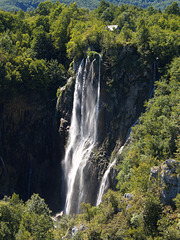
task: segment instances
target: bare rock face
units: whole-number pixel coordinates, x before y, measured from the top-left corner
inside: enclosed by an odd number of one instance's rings
[[[171,204],[173,200],[177,195],[179,192],[180,194],[180,162],[177,161],[173,159],[169,159],[164,162],[157,167],[152,167],[150,173],[150,179],[153,179],[154,178],[159,181],[161,190],[161,198],[163,203],[166,204]]]
[[[125,46],[120,49],[118,49],[114,52],[108,52],[103,56],[102,65],[102,80],[101,101],[101,105],[100,120],[101,120],[99,132],[100,134],[100,141],[104,141],[108,134],[111,139],[111,144],[115,144],[117,140],[123,144],[125,143],[128,132],[130,128],[136,121],[142,112],[144,108],[144,101],[148,99],[151,94],[153,82],[154,78],[153,59],[149,59],[149,62],[145,61],[135,48],[130,46]],[[114,54],[116,60],[112,59],[114,59]]]
[[[61,176],[60,169],[60,161],[61,155],[59,149],[60,144],[58,131],[56,131],[55,116],[55,112],[56,98],[54,102],[49,99],[44,98],[38,94],[32,94],[26,95],[21,94],[12,98],[8,101],[0,102],[0,158],[0,195],[1,199],[5,195],[10,195],[14,192],[20,195],[23,200],[27,200],[33,193],[37,193],[46,200],[52,210],[56,212],[59,208],[61,196],[60,195]]]

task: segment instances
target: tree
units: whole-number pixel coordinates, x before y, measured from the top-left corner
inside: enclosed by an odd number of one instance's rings
[[[98,5],[96,12],[97,10],[97,12],[100,16],[104,13],[103,12],[107,10],[107,8],[111,7],[110,6],[109,2],[105,1],[106,0],[101,0],[99,6]]]
[[[30,75],[30,79],[27,80],[26,86],[31,89],[35,89],[41,91],[47,88],[49,83],[48,70],[47,66],[46,65],[46,61],[44,60],[37,60],[37,59],[33,61],[29,64],[29,70],[28,70]]]
[[[150,195],[146,197],[146,200],[143,212],[143,218],[146,232],[148,233],[146,234],[153,236],[155,233],[156,235],[157,227],[158,227],[157,224],[159,218],[162,211],[162,205],[160,200],[157,196],[153,196],[152,193]]]
[[[42,215],[42,214],[46,216],[50,216],[51,211],[50,210],[45,202],[45,200],[41,198],[38,194],[33,194],[30,199],[26,202],[26,211],[30,213],[34,212],[35,214]]]
[[[146,47],[144,48],[148,48],[149,38],[150,37],[149,30],[146,23],[144,19],[143,18],[139,20],[137,28],[137,41],[140,46],[142,45]]]
[[[19,196],[15,194],[13,194],[12,197],[8,198],[6,197],[2,200],[0,202],[0,239],[4,240],[11,239],[15,239],[15,236],[18,231],[21,219],[24,209],[23,203],[20,199],[19,201]]]
[[[47,2],[43,2],[39,3],[38,8],[37,6],[36,13],[39,13],[37,14],[42,15],[46,16],[50,14],[50,11],[53,5],[54,4],[50,1],[45,1]]]
[[[37,17],[35,21],[35,28],[37,28],[41,26],[43,26],[43,29],[47,32],[49,32],[50,27],[49,18],[49,17],[42,15],[41,17],[41,15]]]
[[[180,8],[177,2],[173,2],[171,5],[166,7],[165,12],[165,13],[170,14],[172,14],[180,16]]]
[[[41,59],[45,59],[49,60],[54,57],[54,51],[51,39],[51,35],[49,33],[45,32],[42,26],[41,24],[41,26],[35,29],[33,33],[33,39],[31,45],[31,47],[34,53],[36,58]]]
[[[16,235],[16,239],[20,240],[21,239],[27,239],[31,236],[34,240],[44,239],[51,240],[53,239],[53,235],[51,231],[49,230],[53,229],[53,224],[50,213],[52,213],[51,212],[44,200],[37,194],[33,194],[30,199],[26,202],[25,207],[24,213],[21,220],[18,233]]]

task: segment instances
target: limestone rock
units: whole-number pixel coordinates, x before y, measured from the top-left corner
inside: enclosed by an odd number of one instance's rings
[[[170,204],[180,191],[180,162],[177,161],[173,159],[168,159],[157,167],[152,167],[150,171],[150,179],[153,179],[154,178],[160,182],[161,194],[161,198],[163,203],[166,204]]]

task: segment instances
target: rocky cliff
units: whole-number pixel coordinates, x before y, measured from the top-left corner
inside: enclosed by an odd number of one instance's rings
[[[167,160],[158,166],[154,167],[152,167],[150,173],[150,177],[151,181],[155,181],[153,180],[156,179],[160,188],[160,191],[161,199],[163,203],[168,205],[173,203],[173,199],[176,198],[177,194],[180,193],[180,163],[177,161],[173,159],[169,159]]]
[[[56,113],[56,99],[51,100],[36,93],[23,94],[13,97],[7,101],[1,101],[0,107],[0,191],[1,197],[12,194],[14,192],[18,193],[25,200],[33,193],[39,193],[44,198],[53,211],[58,211],[63,198],[61,194],[62,176],[60,161],[63,159],[70,124],[73,100],[74,84],[75,80],[72,76],[63,88],[59,89],[59,95]],[[112,157],[125,142],[131,126],[135,123],[144,108],[144,102],[151,95],[154,78],[154,59],[144,59],[137,51],[134,47],[127,46],[121,47],[110,50],[103,54],[101,65],[101,82],[100,113],[98,123],[98,143],[97,147],[94,151],[89,162],[89,176],[94,179],[94,185],[99,183]],[[97,188],[92,187],[91,191],[97,192]]]
[[[60,145],[56,129],[55,117],[56,109],[55,110],[56,99],[52,101],[38,94],[29,94],[24,95],[22,94],[0,104],[0,154],[1,160],[0,165],[1,169],[0,174],[0,193],[2,198],[5,195],[9,195],[15,192],[19,194],[21,198],[25,200],[30,197],[32,193],[39,193],[41,197],[45,198],[52,210],[56,211],[59,207],[60,198],[60,183],[61,179],[60,168]]]
[[[144,108],[144,101],[149,98],[152,92],[152,88],[155,74],[154,69],[154,63],[153,59],[146,60],[137,52],[136,48],[127,46],[116,49],[113,49],[103,54],[101,65],[101,83],[100,106],[100,111],[98,123],[98,143],[96,148],[91,155],[87,173],[87,179],[92,182],[91,186],[88,184],[89,193],[91,193],[89,197],[91,203],[95,204],[95,199],[92,197],[97,195],[98,187],[105,171],[109,163],[119,150],[122,145],[124,144],[132,126],[137,120]],[[62,142],[66,143],[70,124],[73,99],[74,83],[75,79],[71,78],[68,82],[67,85],[60,89],[59,89],[58,112],[58,117],[60,138]],[[110,176],[112,184],[114,177]],[[98,67],[94,70],[98,72]]]

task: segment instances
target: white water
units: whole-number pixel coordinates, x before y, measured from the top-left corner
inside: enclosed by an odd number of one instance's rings
[[[87,167],[88,160],[97,140],[97,128],[99,109],[100,87],[100,60],[99,63],[99,77],[95,78],[94,67],[95,59],[91,63],[88,57],[84,65],[84,59],[81,63],[79,67],[76,79],[74,95],[73,107],[71,123],[67,147],[63,164],[65,175],[66,189],[66,194],[65,213],[67,214],[80,212],[80,203],[87,201],[86,197],[88,189],[86,189],[86,174],[88,170]]]
[[[115,165],[116,161],[116,159],[110,164],[109,165],[103,176],[102,180],[101,181],[100,188],[98,194],[96,205],[97,207],[102,201],[102,197],[107,190],[109,186],[108,178],[111,168]]]
[[[107,169],[104,174],[102,179],[101,182],[98,194],[96,205],[97,206],[102,202],[102,198],[104,194],[105,194],[109,187],[109,183],[108,178],[110,172],[112,168],[115,164],[117,159],[115,158],[113,162],[109,164],[108,168]],[[121,147],[118,152],[118,154],[121,154],[124,147],[126,143],[122,146]]]
[[[7,172],[6,167],[4,161],[2,157],[0,157],[1,162],[5,173]]]

